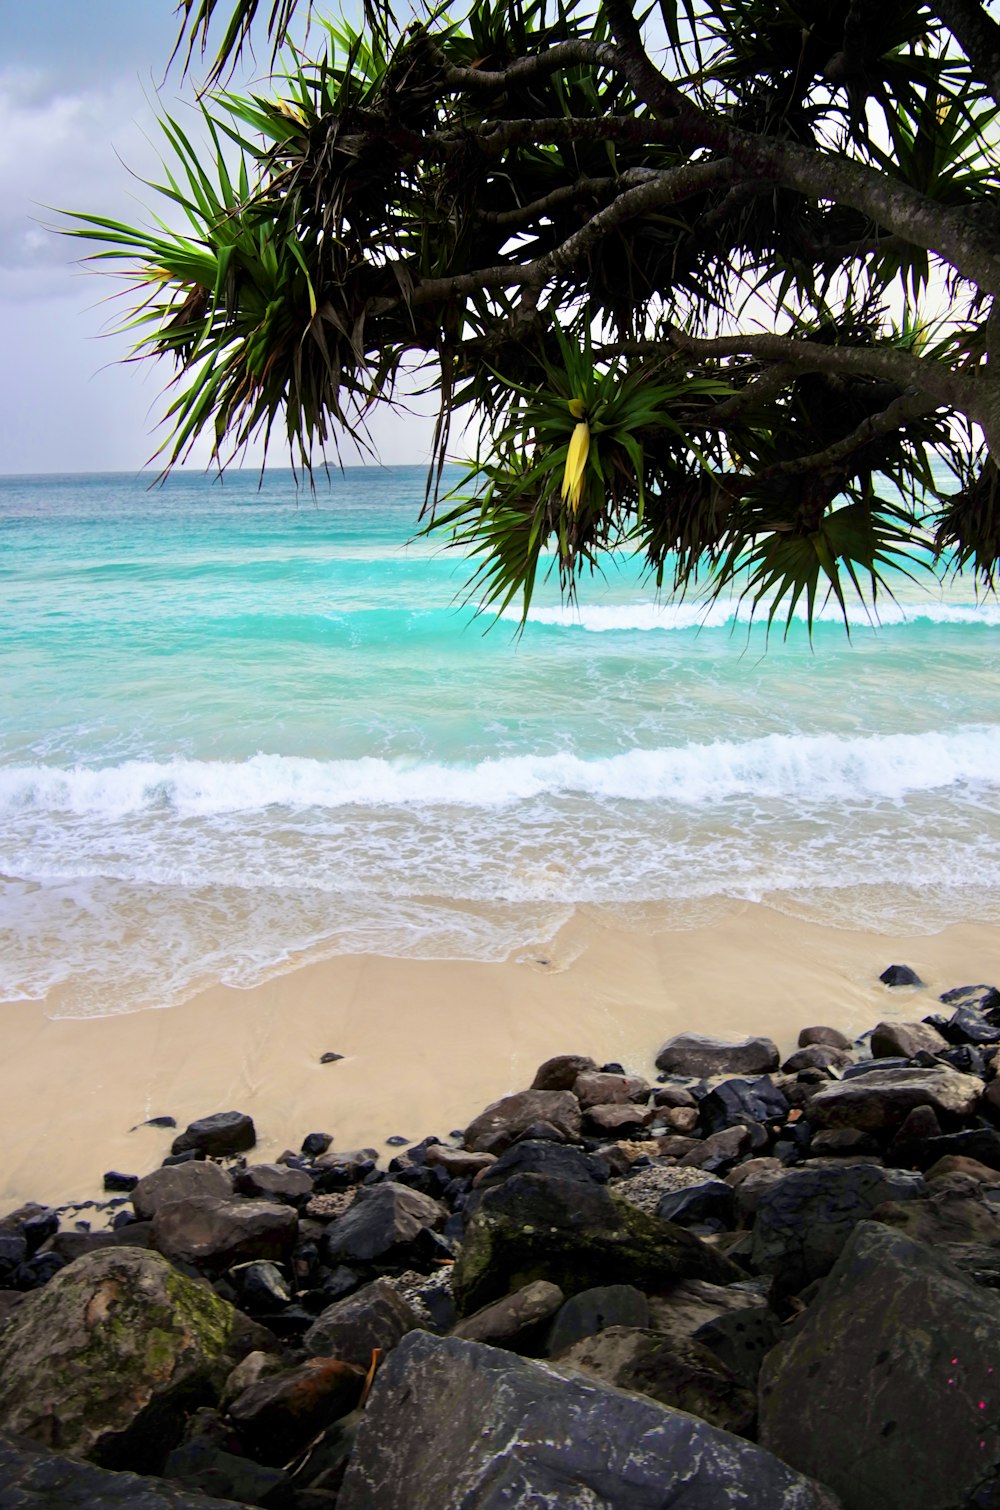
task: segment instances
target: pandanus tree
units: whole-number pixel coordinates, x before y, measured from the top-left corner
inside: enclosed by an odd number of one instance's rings
[[[276,53],[266,88],[233,93],[230,68],[253,25],[258,0],[182,0],[181,66],[208,66],[198,134],[165,117],[169,166],[157,191],[173,208],[149,228],[78,214],[74,229],[126,275],[137,353],[173,358],[164,464],[178,463],[205,431],[222,466],[254,436],[285,435],[295,464],[310,469],[346,435],[362,441],[372,403],[399,398],[420,372],[440,403],[427,503],[434,527],[477,559],[472,591],[486,604],[527,606],[542,563],[555,559],[566,592],[611,548],[639,551],[659,586],[743,591],[773,619],[828,598],[871,602],[891,567],[966,568],[990,591],[1000,568],[1000,316],[993,311],[1000,288],[1000,27],[980,0],[665,0],[640,14],[629,0],[478,0],[463,18],[437,10],[403,22],[371,0],[358,27],[311,12],[304,51],[289,40],[296,0],[275,0],[266,19]],[[441,472],[455,415],[470,416],[476,456],[457,494],[441,497]]]

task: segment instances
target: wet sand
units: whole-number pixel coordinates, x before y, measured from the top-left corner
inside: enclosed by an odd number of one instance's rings
[[[652,1077],[656,1050],[668,1036],[687,1029],[727,1037],[764,1032],[790,1053],[801,1027],[821,1022],[858,1034],[882,1018],[911,1021],[934,1011],[938,992],[956,985],[1000,980],[1000,926],[964,923],[925,937],[852,932],[794,918],[755,904],[726,904],[704,925],[676,930],[663,906],[613,914],[581,908],[552,941],[499,963],[342,956],[304,966],[247,991],[217,986],[180,1006],[85,1019],[57,1019],[44,1003],[3,1003],[3,1057],[0,1066],[0,1214],[28,1198],[52,1204],[99,1195],[103,1170],[148,1173],[169,1151],[172,1132],[135,1125],[156,1115],[171,1114],[181,1127],[197,1116],[234,1108],[253,1114],[258,1130],[257,1159],[272,1159],[312,1130],[333,1133],[336,1149],[384,1145],[393,1133],[412,1139],[461,1127],[489,1102],[529,1084],[539,1062],[555,1053],[579,1051]],[[880,971],[893,962],[913,965],[930,989],[890,992],[877,981]],[[328,1050],[345,1056],[339,1063],[318,1063]]]

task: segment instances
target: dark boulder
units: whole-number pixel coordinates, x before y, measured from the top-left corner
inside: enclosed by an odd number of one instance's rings
[[[766,1358],[760,1381],[760,1435],[762,1443],[795,1467],[832,1485],[851,1510],[938,1510],[996,1504],[1000,1433],[988,1370],[1000,1351],[1000,1297],[971,1283],[930,1248],[877,1223],[864,1222],[854,1230],[839,1259],[793,1335]]]
[[[780,1057],[776,1046],[769,1038],[751,1037],[733,1043],[693,1033],[684,1033],[673,1037],[663,1044],[656,1057],[656,1065],[659,1070],[673,1074],[702,1077],[720,1074],[739,1075],[763,1074],[778,1069]]]
[[[900,1138],[893,1143],[887,1153],[887,1162],[904,1167],[927,1170],[940,1159],[947,1156],[960,1156],[972,1159],[1000,1172],[1000,1132],[988,1127],[973,1127],[953,1133],[918,1137]]]
[[[648,1082],[639,1077],[594,1071],[585,1071],[578,1076],[571,1089],[583,1108],[645,1101],[650,1091]]]
[[[131,1202],[139,1220],[151,1220],[160,1206],[189,1199],[210,1196],[228,1200],[233,1194],[231,1178],[218,1165],[207,1161],[194,1161],[178,1165],[162,1167],[141,1179],[131,1192]]]
[[[559,1055],[545,1061],[538,1069],[532,1082],[531,1090],[556,1091],[571,1090],[578,1076],[587,1071],[596,1071],[598,1067],[595,1061],[587,1056],[575,1055]]]
[[[868,1218],[882,1202],[914,1200],[925,1190],[922,1176],[861,1163],[791,1171],[763,1191],[758,1202],[750,1252],[750,1264],[756,1272],[778,1275],[782,1294],[794,1293],[829,1271],[857,1223]]]
[[[411,1330],[420,1325],[419,1317],[396,1288],[385,1279],[380,1278],[346,1298],[338,1300],[323,1310],[303,1339],[307,1353],[336,1358],[368,1369],[374,1348],[388,1353]]]
[[[870,1044],[873,1057],[879,1059],[898,1056],[910,1060],[921,1051],[937,1054],[948,1047],[947,1041],[932,1025],[922,1022],[912,1022],[904,1023],[883,1021],[877,1024],[871,1035]]]
[[[440,1228],[448,1216],[446,1208],[438,1201],[394,1181],[386,1180],[372,1186],[361,1187],[349,1210],[330,1224],[322,1240],[321,1249],[324,1261],[331,1265],[355,1262],[371,1262],[392,1263],[407,1256],[406,1252],[423,1234]]]
[[[733,1126],[784,1122],[790,1109],[788,1100],[767,1075],[755,1079],[737,1078],[727,1080],[713,1087],[701,1100],[699,1106],[700,1121],[706,1133],[712,1134]]]
[[[474,1343],[415,1332],[398,1348],[376,1378],[338,1499],[338,1510],[455,1510],[473,1506],[586,1504],[596,1510],[665,1510],[680,1503],[732,1510],[835,1510],[833,1498],[757,1447],[681,1412],[580,1376],[564,1378],[544,1366]],[[409,1429],[397,1430],[402,1417]]]
[[[547,1323],[563,1305],[564,1297],[560,1287],[538,1279],[471,1314],[452,1328],[452,1335],[472,1341],[506,1346],[518,1351],[527,1346],[540,1346]]]
[[[553,1358],[576,1343],[611,1326],[647,1329],[650,1324],[649,1304],[645,1295],[632,1285],[612,1284],[583,1291],[567,1300],[555,1318],[547,1341],[547,1351]]]
[[[796,1074],[807,1069],[842,1070],[853,1062],[852,1055],[847,1051],[828,1044],[814,1043],[799,1049],[783,1062],[781,1069],[784,1074]]]
[[[270,1374],[252,1384],[229,1403],[228,1413],[253,1457],[266,1464],[278,1466],[286,1463],[321,1430],[357,1407],[364,1384],[365,1371],[341,1360],[313,1357],[296,1367]]]
[[[798,1047],[802,1048],[815,1044],[824,1044],[843,1050],[851,1050],[853,1041],[838,1029],[827,1026],[812,1026],[801,1029],[798,1038]]]
[[[281,1260],[288,1257],[297,1240],[299,1219],[292,1208],[276,1202],[200,1197],[158,1206],[152,1225],[153,1247],[171,1259],[217,1272],[222,1271],[234,1264],[255,1259]]]
[[[777,1316],[768,1306],[749,1306],[743,1309],[726,1311],[699,1327],[693,1334],[693,1340],[710,1350],[746,1388],[756,1391],[761,1366],[765,1357],[776,1344],[783,1339],[783,1328]]]
[[[560,1141],[578,1141],[581,1133],[581,1111],[579,1103],[571,1091],[552,1091],[530,1090],[502,1098],[491,1104],[470,1123],[463,1135],[464,1146],[470,1151],[500,1153],[521,1138],[528,1136],[535,1127],[550,1129],[546,1136],[554,1135]]]
[[[576,1146],[555,1144],[547,1140],[523,1140],[508,1149],[482,1174],[476,1178],[476,1191],[480,1192],[502,1183],[513,1175],[530,1173],[561,1180],[580,1181],[584,1183],[606,1184],[609,1171],[599,1158]]]
[[[220,1156],[241,1153],[255,1146],[256,1136],[253,1120],[249,1115],[235,1111],[216,1114],[194,1121],[172,1143],[172,1155],[178,1155],[192,1151],[208,1156]]]
[[[879,976],[880,982],[891,988],[902,987],[923,987],[924,983],[915,971],[907,965],[894,964],[886,968]]]
[[[812,1096],[809,1106],[809,1120],[816,1128],[851,1127],[875,1134],[896,1131],[910,1111],[918,1106],[930,1106],[938,1116],[955,1121],[964,1120],[974,1111],[983,1087],[980,1081],[945,1067],[931,1069],[902,1067],[875,1070],[822,1088]]]
[[[657,1214],[661,1219],[686,1227],[708,1225],[716,1231],[733,1226],[736,1204],[733,1188],[722,1179],[709,1178],[701,1182],[666,1194],[658,1205]]]
[[[241,1510],[241,1503],[206,1496],[164,1481],[160,1478],[143,1477],[129,1472],[111,1472],[62,1454],[42,1450],[23,1439],[0,1434],[0,1504],[7,1510]]]
[[[281,1202],[296,1206],[304,1204],[314,1191],[313,1179],[303,1170],[270,1163],[248,1166],[236,1174],[233,1181],[235,1190],[240,1194],[253,1198]]]

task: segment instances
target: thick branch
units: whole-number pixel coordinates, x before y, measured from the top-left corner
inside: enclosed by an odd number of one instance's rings
[[[868,417],[848,435],[819,452],[777,463],[755,474],[754,483],[765,482],[777,477],[839,469],[861,449],[880,436],[900,429],[908,422],[929,413],[937,406],[927,395],[911,389],[897,398],[878,414]]]
[[[933,0],[932,9],[951,32],[965,53],[975,75],[989,90],[994,100],[1000,105],[1000,26],[987,13],[978,0]]]
[[[622,71],[617,51],[611,44],[578,39],[555,44],[542,53],[516,59],[500,70],[485,70],[452,64],[425,31],[423,35],[429,52],[440,71],[440,76],[446,85],[464,94],[491,94],[578,66],[602,67],[609,70]]]
[[[595,197],[612,191],[620,186],[622,180],[609,177],[591,178],[583,177],[571,184],[565,185],[529,203],[510,210],[498,212],[482,212],[479,218],[482,224],[504,228],[516,228],[548,214],[564,205],[573,203],[582,198]]]
[[[733,164],[722,161],[691,164],[645,177],[647,170],[638,170],[646,179],[636,187],[628,188],[607,207],[591,216],[585,225],[543,256],[524,264],[506,263],[449,278],[426,280],[416,286],[409,300],[412,305],[442,302],[487,290],[525,286],[541,287],[552,278],[570,270],[586,256],[594,245],[609,233],[638,216],[687,197],[732,176]],[[628,182],[632,174],[625,174],[622,181]]]

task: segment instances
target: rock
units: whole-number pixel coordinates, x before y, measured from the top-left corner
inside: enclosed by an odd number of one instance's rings
[[[155,1478],[143,1477],[127,1472],[110,1472],[62,1454],[37,1449],[27,1443],[0,1434],[0,1504],[7,1510],[118,1510],[224,1510],[242,1510],[239,1505],[228,1499],[210,1498]]]
[[[255,1146],[257,1136],[251,1116],[235,1111],[213,1114],[193,1122],[173,1141],[172,1154],[177,1155],[190,1151],[194,1151],[209,1156],[219,1156],[241,1153]]]
[[[569,1141],[578,1141],[581,1129],[581,1112],[579,1102],[570,1091],[531,1090],[503,1098],[487,1107],[466,1129],[463,1138],[464,1145],[469,1151],[500,1153],[527,1134],[535,1123],[546,1123]]]
[[[139,1220],[151,1220],[161,1205],[207,1196],[228,1200],[233,1194],[231,1179],[218,1165],[207,1161],[198,1161],[159,1168],[139,1181],[131,1193],[131,1202]]]
[[[260,1331],[210,1289],[179,1274],[165,1258],[145,1250],[116,1247],[81,1257],[23,1302],[0,1337],[0,1427],[110,1467],[157,1470],[179,1434],[183,1414],[194,1405],[211,1400],[240,1356],[255,1346]]]
[[[948,1243],[1000,1244],[1000,1210],[985,1198],[981,1182],[968,1175],[954,1173],[938,1178],[921,1199],[903,1204],[889,1202],[876,1208],[874,1217],[915,1239],[936,1246]]]
[[[816,1156],[831,1156],[876,1155],[879,1150],[878,1142],[871,1134],[863,1132],[855,1128],[830,1128],[816,1133],[811,1140],[811,1152]]]
[[[988,1185],[1000,1185],[1000,1170],[982,1163],[976,1159],[958,1154],[948,1154],[941,1157],[925,1171],[925,1179],[929,1182],[942,1177],[954,1174],[966,1175]]]
[[[697,1108],[698,1104],[697,1100],[690,1090],[683,1086],[667,1084],[653,1089],[652,1098],[653,1106],[667,1108]]]
[[[224,1409],[234,1399],[251,1385],[268,1376],[282,1371],[284,1366],[280,1357],[273,1353],[256,1350],[246,1355],[228,1375],[220,1395],[220,1406]]]
[[[583,1291],[567,1300],[556,1316],[548,1339],[547,1350],[549,1356],[556,1357],[574,1344],[611,1326],[648,1329],[650,1324],[649,1304],[645,1295],[632,1285],[606,1285]]]
[[[584,1120],[587,1129],[599,1137],[630,1138],[641,1134],[656,1114],[653,1110],[630,1103],[613,1103],[606,1105],[594,1105],[586,1110]]]
[[[497,1162],[497,1156],[489,1153],[474,1153],[440,1144],[436,1144],[428,1148],[425,1161],[428,1166],[441,1168],[451,1178],[463,1178],[477,1175],[483,1170],[489,1168]]]
[[[245,1309],[254,1316],[271,1314],[282,1310],[292,1303],[292,1296],[287,1283],[277,1266],[269,1261],[256,1260],[229,1270],[229,1280],[236,1285]]]
[[[914,1201],[924,1191],[923,1177],[862,1163],[790,1172],[763,1192],[758,1203],[749,1258],[754,1271],[780,1276],[782,1293],[794,1293],[829,1271],[857,1223],[870,1217],[875,1208],[887,1201]]]
[[[789,1463],[833,1486],[852,1510],[936,1510],[996,1503],[996,1464],[1000,1455],[1000,1423],[995,1412],[987,1365],[1000,1351],[1000,1297],[973,1285],[931,1249],[875,1222],[857,1226],[834,1268],[789,1341],[767,1356],[760,1379],[760,1440]]]
[[[913,969],[907,965],[894,964],[886,968],[879,976],[880,982],[891,988],[904,987],[923,987],[924,983]]]
[[[691,1106],[668,1106],[659,1108],[656,1112],[656,1123],[664,1125],[673,1132],[685,1135],[695,1133],[699,1126],[699,1113],[697,1107]]]
[[[327,1357],[312,1357],[299,1366],[272,1374],[251,1385],[231,1401],[227,1411],[253,1456],[266,1464],[278,1465],[286,1463],[322,1429],[358,1406],[366,1371],[347,1362]]]
[[[737,1075],[751,1075],[765,1073],[778,1068],[780,1058],[776,1045],[768,1038],[750,1037],[734,1043],[692,1033],[684,1033],[673,1037],[663,1044],[656,1057],[656,1068],[667,1073],[700,1077],[722,1074]]]
[[[679,1160],[697,1149],[701,1140],[697,1137],[691,1137],[679,1134],[669,1134],[656,1140],[657,1153],[661,1158],[675,1160]]]
[[[989,1020],[973,1006],[963,1006],[958,1008],[948,1020],[941,1024],[940,1031],[947,1042],[956,1045],[988,1046],[1000,1043],[1000,1026]]]
[[[339,1062],[346,1056],[335,1051],[326,1051],[320,1056],[319,1063],[322,1065]]]
[[[664,1197],[704,1183],[706,1176],[700,1169],[655,1163],[644,1167],[633,1168],[627,1177],[613,1182],[613,1193],[621,1199],[655,1216]]]
[[[741,1385],[714,1353],[694,1342],[668,1342],[656,1332],[615,1326],[572,1345],[557,1359],[560,1368],[580,1369],[610,1385],[642,1393],[664,1405],[685,1411],[727,1432],[745,1433],[752,1428],[756,1413],[756,1394]]]
[[[168,1456],[162,1474],[191,1491],[221,1495],[254,1505],[276,1506],[289,1504],[291,1493],[288,1477],[281,1469],[263,1466],[230,1450],[232,1433],[213,1410],[202,1408],[195,1412],[187,1424],[183,1440]]]
[[[909,1060],[922,1051],[935,1054],[948,1048],[948,1042],[932,1025],[922,1022],[899,1023],[882,1021],[873,1029],[870,1042],[872,1055],[875,1059],[899,1056]]]
[[[139,1182],[139,1176],[114,1170],[104,1172],[102,1183],[104,1191],[111,1193],[131,1192]]]
[[[396,1288],[385,1279],[380,1278],[322,1311],[314,1324],[305,1334],[303,1344],[309,1354],[332,1357],[368,1369],[374,1348],[387,1352],[396,1346],[407,1333],[420,1325],[419,1317]]]
[[[333,1135],[323,1132],[314,1132],[307,1135],[303,1140],[301,1147],[302,1154],[310,1158],[314,1158],[326,1154],[333,1142]]]
[[[851,1054],[847,1051],[828,1044],[814,1043],[799,1049],[785,1060],[781,1067],[783,1073],[794,1074],[807,1069],[829,1069],[840,1070],[853,1062]]]
[[[946,1005],[964,1006],[980,1012],[996,1011],[1000,1006],[1000,992],[993,986],[982,984],[955,988],[945,992],[938,999]]]
[[[754,1079],[729,1079],[713,1087],[702,1099],[699,1106],[700,1120],[707,1134],[713,1134],[732,1127],[784,1122],[790,1109],[786,1098],[767,1075]]]
[[[676,1344],[690,1341],[696,1332],[708,1323],[732,1311],[742,1312],[762,1304],[770,1284],[767,1279],[745,1279],[723,1286],[699,1280],[685,1280],[671,1287],[666,1295],[650,1295],[649,1300],[651,1328]]]
[[[890,1146],[887,1157],[889,1162],[926,1170],[944,1156],[957,1156],[969,1158],[1000,1172],[1000,1134],[993,1129],[973,1127],[956,1133],[907,1139],[900,1138]]]
[[[462,1507],[587,1505],[594,1510],[662,1510],[681,1503],[730,1510],[835,1510],[833,1498],[757,1447],[685,1414],[582,1377],[562,1378],[551,1369],[478,1344],[415,1332],[396,1351],[376,1377],[336,1506],[342,1510],[458,1510]],[[409,1430],[399,1433],[398,1422],[405,1417]]]
[[[531,1173],[558,1179],[603,1184],[609,1179],[607,1169],[598,1158],[577,1147],[556,1144],[546,1140],[523,1140],[507,1150],[484,1172],[477,1177],[475,1183],[478,1192],[502,1183],[515,1173]]]
[[[815,1044],[824,1044],[846,1051],[852,1048],[852,1041],[839,1030],[826,1026],[812,1026],[801,1030],[798,1037],[798,1047],[803,1048]]]
[[[389,1262],[398,1257],[426,1231],[440,1229],[449,1213],[438,1201],[394,1181],[386,1180],[374,1185],[360,1188],[350,1209],[334,1221],[327,1230],[322,1243],[324,1261],[333,1265],[343,1262]]]
[[[714,1133],[682,1156],[681,1163],[683,1167],[697,1167],[713,1174],[724,1174],[750,1150],[752,1139],[750,1129],[745,1125],[736,1125]]]
[[[546,1060],[539,1068],[530,1087],[534,1091],[571,1091],[578,1076],[586,1071],[597,1071],[598,1067],[595,1061],[587,1056],[575,1055],[560,1055]]]
[[[710,1350],[743,1386],[756,1392],[761,1366],[765,1357],[783,1338],[782,1324],[769,1306],[749,1306],[743,1309],[726,1311],[699,1327],[693,1334],[693,1340]]]
[[[639,1288],[660,1288],[680,1278],[699,1277],[724,1283],[740,1274],[733,1265],[691,1234],[617,1199],[601,1186],[520,1173],[484,1192],[480,1205],[468,1225],[453,1272],[454,1291],[460,1315],[466,1315],[533,1279],[547,1279],[569,1295],[610,1282],[635,1284]]]
[[[283,1259],[289,1255],[297,1240],[298,1220],[293,1208],[270,1201],[238,1200],[204,1196],[159,1206],[153,1219],[152,1234],[154,1247],[171,1259],[219,1272],[237,1263],[254,1259]]]
[[[313,1193],[313,1180],[305,1171],[276,1164],[266,1163],[247,1167],[236,1174],[233,1181],[235,1190],[244,1196],[296,1205],[304,1204]]]
[[[714,1225],[715,1230],[732,1226],[735,1213],[735,1198],[733,1190],[725,1181],[717,1178],[708,1178],[698,1183],[664,1196],[659,1203],[657,1214],[661,1219],[686,1227],[704,1224]]]
[[[909,1111],[918,1106],[929,1105],[938,1116],[954,1120],[966,1119],[974,1110],[983,1087],[977,1079],[943,1067],[939,1069],[907,1068],[878,1070],[822,1088],[810,1099],[809,1118],[816,1128],[853,1127],[866,1132],[890,1132],[899,1127]]]
[[[649,1094],[650,1088],[648,1082],[639,1077],[591,1071],[584,1071],[578,1076],[571,1089],[584,1109],[599,1106],[645,1101]]]
[[[452,1335],[476,1342],[512,1345],[526,1333],[538,1335],[541,1324],[554,1315],[563,1304],[564,1296],[560,1288],[545,1281],[535,1281],[488,1305],[459,1322],[452,1330]]]

